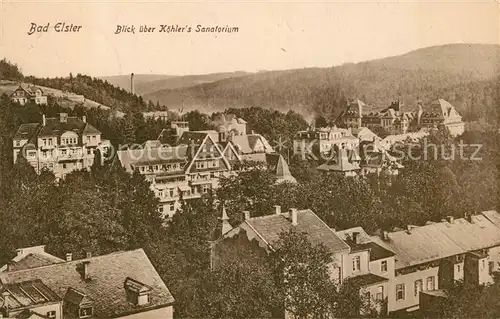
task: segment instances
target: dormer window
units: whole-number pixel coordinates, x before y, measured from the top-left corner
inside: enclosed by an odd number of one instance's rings
[[[68,313],[72,315],[72,317],[82,318],[89,318],[93,316],[93,300],[83,292],[69,287],[64,297],[64,301],[65,313]]]
[[[126,291],[127,299],[129,302],[135,305],[140,306],[146,305],[150,303],[150,296],[152,289],[151,287],[145,284],[131,278],[127,277],[124,284],[124,287]]]

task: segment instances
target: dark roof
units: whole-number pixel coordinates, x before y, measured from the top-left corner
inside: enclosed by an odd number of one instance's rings
[[[310,210],[297,210],[297,220],[298,224],[296,226],[292,226],[288,213],[282,214],[276,214],[252,218],[245,221],[249,225],[268,243],[271,245],[279,239],[279,234],[283,231],[288,231],[291,227],[295,227],[297,231],[307,233],[307,237],[313,245],[316,245],[322,243],[332,252],[350,249],[349,246],[336,235],[334,231],[327,226],[319,217]]]
[[[187,145],[193,145],[197,146],[201,145],[203,141],[208,134],[207,132],[206,132],[186,131],[188,132],[184,132],[177,142],[178,145],[184,144]]]
[[[373,242],[369,242],[367,243],[361,244],[366,248],[370,250],[370,261],[373,261],[388,258],[396,255],[395,254],[395,253],[391,251],[386,249],[379,245]]]
[[[86,125],[87,124],[77,117],[67,117],[66,122],[61,122],[59,118],[46,118],[46,125],[42,127],[38,135],[39,137],[48,136],[59,136],[67,131],[72,131],[80,135],[83,131]]]
[[[39,279],[29,280],[17,282],[16,283],[0,284],[0,292],[8,291],[10,294],[9,303],[8,305],[10,309],[18,309],[61,301],[60,297]],[[5,301],[0,295],[1,304],[5,305]]]
[[[349,277],[348,280],[349,282],[354,284],[354,285],[362,287],[384,282],[388,281],[388,279],[374,274],[369,273],[367,274],[361,275],[353,277]]]
[[[64,298],[70,288],[82,293],[92,301],[95,317],[108,318],[137,311],[137,307],[128,301],[124,285],[127,278],[132,278],[152,288],[149,299],[150,303],[146,306],[141,306],[140,310],[146,310],[168,306],[174,302],[174,298],[166,286],[142,249],[121,252],[79,260],[24,270],[0,273],[0,281],[8,285],[14,284],[28,280],[41,280],[49,289],[57,294],[60,298]],[[88,267],[90,274],[90,280],[83,280],[78,270],[84,262],[89,262]]]
[[[16,140],[28,139],[28,140],[32,139],[40,126],[40,124],[38,123],[29,123],[27,124],[21,124],[18,129],[13,139]]]
[[[127,172],[133,172],[133,166],[157,165],[171,163],[187,163],[191,147],[186,145],[181,145],[173,147],[165,147],[141,149],[130,149],[122,151],[118,151],[117,155],[121,163]],[[179,172],[174,172],[175,174],[179,174]]]

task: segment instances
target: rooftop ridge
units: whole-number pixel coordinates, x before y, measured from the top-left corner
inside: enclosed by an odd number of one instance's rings
[[[0,282],[3,275],[4,274],[9,274],[27,272],[31,271],[34,269],[42,269],[51,267],[55,267],[65,265],[76,264],[81,263],[86,261],[90,261],[100,259],[107,258],[113,256],[121,255],[129,253],[140,252],[146,256],[147,259],[147,256],[144,251],[143,248],[136,248],[138,249],[131,250],[114,252],[107,254],[103,255],[93,256],[89,258],[80,259],[47,265],[42,266],[38,267],[24,269],[5,272],[6,273],[0,273]]]

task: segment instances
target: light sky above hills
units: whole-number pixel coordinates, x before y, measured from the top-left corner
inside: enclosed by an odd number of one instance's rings
[[[500,4],[494,1],[472,2],[360,2],[310,2],[287,1],[269,3],[262,1],[206,2],[114,1],[49,1],[0,1],[0,57],[5,57],[20,66],[24,74],[48,77],[80,73],[96,76],[130,74],[164,74],[177,75],[198,74],[241,70],[253,72],[261,70],[313,67],[328,67],[348,62],[356,62],[405,53],[419,48],[450,43],[500,43]],[[238,33],[165,33],[139,34],[137,28],[144,24],[158,28],[160,24],[218,26],[235,26],[240,29]],[[56,33],[52,27],[59,22],[82,25],[79,33]],[[43,25],[50,23],[50,32],[28,35],[31,22]],[[117,25],[136,25],[136,34],[114,34]]]

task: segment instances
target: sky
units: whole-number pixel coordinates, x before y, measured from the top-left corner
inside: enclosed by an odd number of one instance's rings
[[[402,54],[419,48],[450,43],[500,43],[500,1],[450,2],[360,1],[356,2],[296,1],[271,2],[267,1],[192,1],[188,2],[144,1],[16,1],[0,0],[0,58],[4,57],[20,66],[24,74],[49,77],[80,73],[96,76],[131,74],[159,74],[180,75],[235,71],[240,70],[252,72],[262,70],[333,66],[348,62],[355,62]],[[139,26],[146,25],[158,31],[161,24],[191,26],[193,33],[138,33]],[[196,25],[238,27],[238,32],[226,33],[195,33]],[[59,22],[81,26],[79,32],[55,32],[54,27]],[[114,34],[118,25],[135,25],[135,33]],[[28,35],[32,23],[42,26],[49,24],[48,32],[39,32]]]

